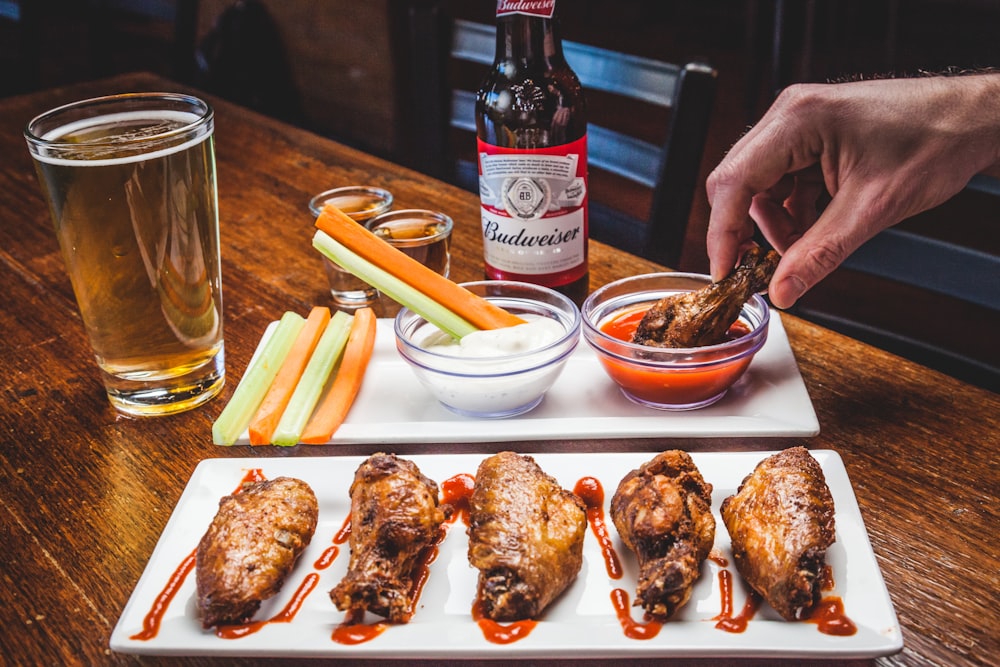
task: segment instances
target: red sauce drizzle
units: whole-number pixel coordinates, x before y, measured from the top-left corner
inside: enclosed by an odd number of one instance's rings
[[[153,603],[149,611],[144,618],[142,631],[130,637],[131,640],[147,641],[157,636],[164,615],[171,602],[189,574],[194,569],[196,562],[196,550],[193,550],[179,565]]]
[[[346,517],[342,526],[334,536],[332,539],[333,543],[338,545],[346,543],[349,539],[351,532],[351,517],[349,513]]]
[[[469,525],[469,500],[473,492],[475,480],[474,476],[466,473],[460,473],[448,479],[441,483],[441,503],[452,505],[453,511],[450,520],[453,524],[460,517],[465,525]]]
[[[317,570],[327,569],[336,559],[340,550],[338,546],[332,545],[323,551],[314,563],[313,567]]]
[[[605,562],[608,575],[611,579],[619,579],[623,576],[623,572],[618,554],[616,552],[604,518],[604,492],[600,481],[592,477],[584,477],[577,482],[574,488],[574,493],[585,503],[587,510],[587,517],[592,531],[599,543]]]
[[[407,611],[407,622],[417,609],[415,609],[429,576],[429,565],[434,562],[439,554],[439,545],[443,541],[447,534],[447,528],[442,526],[435,542],[423,551],[414,572],[410,593],[411,606]]]
[[[265,626],[271,623],[289,623],[294,619],[307,597],[316,587],[320,578],[315,572],[307,574],[293,596],[282,610],[271,619],[216,627],[215,635],[223,639],[238,639],[255,633]]]
[[[348,612],[343,622],[333,630],[331,638],[334,642],[346,645],[354,645],[364,643],[373,639],[378,636],[392,624],[388,621],[384,621],[368,624],[363,623],[364,610],[359,609]]]
[[[232,493],[232,496],[240,492],[246,484],[248,484],[266,481],[266,477],[261,469],[257,468],[258,469],[248,469],[239,484]]]
[[[482,632],[485,639],[495,644],[509,644],[520,640],[528,636],[537,625],[537,621],[533,619],[526,619],[508,623],[501,623],[488,618],[484,614],[481,601],[477,598],[472,608],[472,618],[476,621]]]
[[[364,609],[355,609],[347,612],[343,621],[333,632],[331,636],[332,641],[342,644],[351,645],[360,644],[371,640],[378,636],[394,623],[388,620],[384,620],[366,624],[363,621],[365,613]],[[414,613],[423,589],[429,577],[429,567],[436,559],[439,554],[439,546],[447,534],[447,528],[442,526],[435,542],[423,551],[415,568],[410,591],[410,606],[407,610],[404,623],[408,621]]]
[[[857,631],[857,626],[845,615],[842,599],[837,596],[829,596],[822,599],[812,611],[806,620],[817,625],[819,631],[825,634],[837,636],[853,636]]]
[[[715,628],[732,633],[741,633],[745,631],[749,621],[753,618],[760,606],[762,599],[755,591],[750,590],[741,612],[737,616],[733,616],[733,587],[732,574],[727,570],[723,569],[718,572],[722,604],[721,614],[711,619],[717,621]]]
[[[828,564],[823,567],[823,568],[820,574],[820,588],[824,591],[831,591],[835,589],[835,584],[832,567]]]
[[[336,559],[339,554],[340,550],[338,545],[342,545],[349,539],[351,531],[351,518],[349,513],[338,531],[333,537],[332,540],[333,545],[324,550],[314,564],[314,569],[320,570],[328,568]]]
[[[637,622],[632,618],[628,594],[623,589],[617,588],[611,591],[610,597],[618,619],[626,637],[637,640],[647,640],[656,637],[662,628],[663,623],[647,615],[644,616],[644,622]]]
[[[725,619],[731,619],[733,612],[733,597],[732,574],[727,570],[723,569],[718,572],[718,577],[720,588],[720,595],[721,607],[720,614],[710,619],[721,622]]]
[[[717,564],[718,566],[723,568],[728,567],[728,560],[721,552],[714,548],[713,548],[708,555],[708,559]]]

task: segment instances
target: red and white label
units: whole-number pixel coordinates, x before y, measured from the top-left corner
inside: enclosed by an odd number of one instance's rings
[[[555,0],[498,0],[496,16],[499,17],[514,14],[521,14],[552,19],[555,7]]]
[[[587,270],[587,155],[586,136],[571,143],[547,148],[530,150],[502,148],[478,140],[482,226],[486,272],[492,278],[523,280],[552,287],[568,284],[583,276]]]

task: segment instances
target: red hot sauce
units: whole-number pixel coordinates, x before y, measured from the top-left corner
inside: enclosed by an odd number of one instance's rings
[[[604,491],[600,481],[593,477],[584,477],[577,482],[574,488],[574,493],[584,501],[587,509],[587,516],[592,532],[597,539],[604,559],[608,576],[612,579],[619,579],[624,576],[619,557],[615,550],[604,516]]]

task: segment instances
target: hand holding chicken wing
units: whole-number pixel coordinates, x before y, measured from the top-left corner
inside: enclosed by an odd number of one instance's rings
[[[753,247],[745,253],[739,266],[727,277],[698,290],[666,296],[651,307],[642,318],[633,336],[632,342],[653,347],[684,348],[717,344],[725,341],[728,330],[737,319],[743,306],[752,295],[766,289],[780,258],[776,252]]]
[[[786,620],[803,619],[820,599],[823,568],[827,549],[835,541],[834,504],[821,467],[804,447],[793,447],[762,460],[742,482],[736,494],[725,499],[720,507],[723,520],[731,536],[734,561],[743,578]]]
[[[650,615],[666,619],[689,600],[693,588],[701,573],[701,567],[714,544],[715,522],[711,512],[711,485],[705,482],[689,454],[678,449],[661,453],[623,478],[611,500],[610,511],[614,523],[624,543],[636,554],[640,569],[635,605],[641,605]]]

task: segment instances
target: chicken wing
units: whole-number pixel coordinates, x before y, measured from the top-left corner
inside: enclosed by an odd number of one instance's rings
[[[199,610],[203,627],[247,622],[253,617],[263,601],[278,593],[298,558],[311,541],[318,521],[318,502],[312,489],[302,480],[279,476],[275,479],[245,484],[237,493],[222,498],[216,515],[198,545],[196,555],[196,580]]]
[[[724,342],[729,329],[738,318],[743,305],[754,294],[765,290],[780,258],[776,252],[753,247],[744,254],[738,267],[727,277],[698,290],[666,296],[653,305],[644,315],[633,336],[632,342],[648,346],[676,348],[705,346]]]
[[[375,453],[358,467],[350,489],[351,507],[350,559],[346,575],[329,593],[331,599],[340,611],[364,610],[387,618],[394,623],[407,622],[412,615],[414,580],[426,549],[440,542],[442,525],[447,518],[450,507],[440,505],[437,483],[422,474],[414,462],[384,453]]]
[[[545,473],[531,457],[509,452],[501,452],[484,460],[478,468],[474,489],[470,499],[469,563],[479,570],[478,601],[485,616],[498,621],[513,621],[536,617],[575,580],[582,566],[584,538],[587,524],[585,503],[574,494],[562,488],[555,479]]]
[[[693,588],[701,573],[701,567],[714,544],[715,522],[711,512],[711,485],[705,482],[690,455],[679,449],[664,452],[623,477],[611,501],[610,510],[612,519],[624,544],[636,554],[640,568],[635,605],[640,605],[651,616],[666,619],[689,600]]]
[[[725,499],[721,506],[721,515],[731,537],[734,561],[742,577],[786,620],[803,619],[820,599],[822,576],[826,551],[835,539],[834,504],[821,467],[804,447],[793,447],[762,460],[742,482],[736,494]]]

